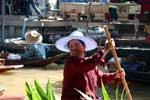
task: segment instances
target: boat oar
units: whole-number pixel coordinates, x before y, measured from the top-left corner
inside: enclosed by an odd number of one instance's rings
[[[12,43],[16,45],[22,47],[26,47],[24,45],[17,43],[13,41],[10,41],[10,43]]]
[[[121,68],[122,70],[119,60],[118,62],[118,58],[115,48],[111,48],[113,49],[111,51],[115,61],[115,63],[117,70],[121,71]],[[121,77],[122,82],[126,92],[128,99],[128,100],[132,100],[132,97],[129,89],[127,83],[125,79],[125,77]],[[104,25],[104,30],[106,34],[108,41],[111,41],[111,36],[108,30],[108,29],[107,25]]]
[[[25,66],[32,66],[30,65],[35,66],[45,66],[53,62],[55,62],[66,55],[68,54],[66,53],[61,53],[54,56],[50,57],[49,57],[46,59],[42,60],[38,60],[24,63]]]
[[[0,73],[12,70],[24,67],[24,65],[6,65],[8,66],[4,65],[1,65],[0,68]]]

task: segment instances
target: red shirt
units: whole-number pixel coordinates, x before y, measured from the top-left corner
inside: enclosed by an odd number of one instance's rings
[[[80,58],[76,56],[71,56],[66,59],[64,66],[64,77],[63,84],[62,95],[61,100],[83,100],[83,99],[80,95],[75,89],[75,88],[83,92],[84,93],[88,94],[90,96],[94,99],[96,98],[95,92],[95,88],[99,86],[100,88],[101,86],[101,77],[102,79],[104,84],[106,84],[108,83],[114,78],[115,74],[113,73],[104,73],[98,69],[97,65],[100,64],[104,66],[105,66],[105,62],[103,58],[102,59],[103,53],[104,52],[100,51],[91,56],[90,57]]]

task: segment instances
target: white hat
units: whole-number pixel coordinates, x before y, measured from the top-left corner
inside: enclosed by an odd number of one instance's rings
[[[31,30],[33,31],[29,31],[25,33],[25,38],[27,42],[35,44],[36,43],[41,43],[43,39],[42,35],[38,32],[35,30]]]
[[[65,52],[69,52],[68,43],[70,40],[74,39],[78,39],[84,42],[85,46],[85,51],[89,51],[94,49],[97,48],[97,44],[95,40],[89,37],[85,37],[82,32],[77,31],[73,31],[75,32],[72,32],[69,36],[65,37],[62,38],[57,40],[55,44],[57,49],[58,49]]]

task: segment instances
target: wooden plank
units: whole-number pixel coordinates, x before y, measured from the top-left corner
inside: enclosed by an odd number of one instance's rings
[[[95,26],[102,26],[106,24],[109,26],[109,29],[114,29],[114,25],[112,24],[106,23],[94,22],[90,22],[88,26],[90,27]],[[86,22],[72,22],[71,24],[73,28],[80,28],[78,27],[82,28],[86,28]]]

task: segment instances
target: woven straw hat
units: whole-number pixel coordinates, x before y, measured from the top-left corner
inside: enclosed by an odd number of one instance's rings
[[[43,39],[42,35],[38,32],[35,30],[31,30],[33,31],[29,31],[25,33],[25,38],[28,43],[37,44],[37,43],[41,43]]]

